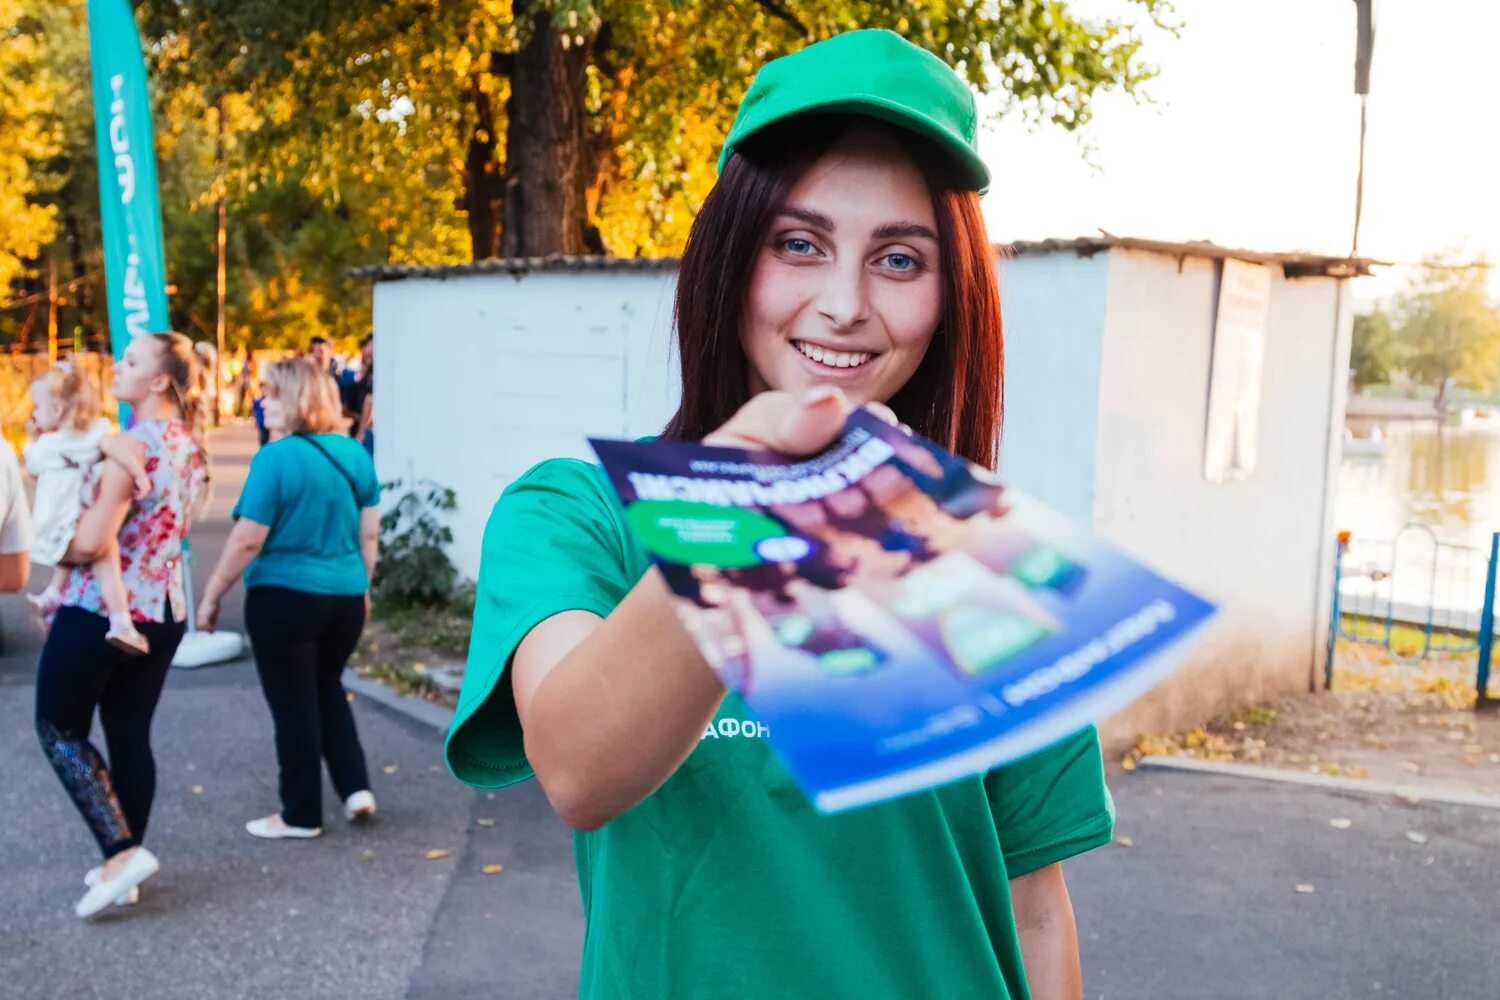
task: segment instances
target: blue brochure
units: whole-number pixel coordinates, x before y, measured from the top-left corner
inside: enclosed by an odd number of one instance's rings
[[[672,590],[679,616],[710,664],[769,729],[769,741],[818,810],[831,813],[978,774],[1036,751],[1125,705],[1161,679],[1185,650],[1181,640],[1213,614],[1212,604],[1162,578],[961,458],[860,410],[851,415],[842,437],[825,453],[805,458],[679,442],[591,441],[623,505],[630,530],[659,567]]]

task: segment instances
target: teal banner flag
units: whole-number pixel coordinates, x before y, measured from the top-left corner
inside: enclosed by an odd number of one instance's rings
[[[169,329],[165,265],[153,130],[141,42],[129,0],[88,0],[88,18],[109,328],[113,354],[118,360],[133,337]]]

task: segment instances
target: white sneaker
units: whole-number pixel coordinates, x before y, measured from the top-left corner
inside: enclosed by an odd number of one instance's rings
[[[377,808],[375,799],[372,793],[366,789],[352,794],[346,801],[344,805],[344,814],[349,822],[356,822],[370,818],[375,814]]]
[[[121,906],[134,906],[139,902],[140,894],[140,886],[133,886],[124,896],[116,900],[114,905]],[[87,871],[84,878],[85,886],[91,888],[97,885],[102,876],[103,866],[98,866]]]
[[[75,904],[75,914],[81,918],[89,918],[126,896],[129,892],[158,871],[160,867],[159,862],[150,851],[142,847],[136,849],[119,873],[113,879],[101,879]]]
[[[269,817],[252,820],[246,823],[245,828],[251,835],[264,839],[308,839],[320,836],[323,828],[306,828],[290,826],[283,823],[273,826]]]

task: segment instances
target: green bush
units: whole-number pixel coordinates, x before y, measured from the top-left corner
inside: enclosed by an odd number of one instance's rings
[[[444,521],[457,508],[454,490],[422,479],[406,489],[381,517],[380,557],[374,580],[375,595],[383,601],[400,604],[433,606],[444,605],[453,600],[458,589],[459,575],[447,553],[447,547],[452,541],[452,532]],[[394,494],[402,490],[403,483],[398,480],[383,486],[387,492]]]

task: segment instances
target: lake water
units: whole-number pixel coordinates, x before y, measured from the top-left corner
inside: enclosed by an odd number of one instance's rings
[[[1380,455],[1344,454],[1341,464],[1335,508],[1335,530],[1349,530],[1353,537],[1346,563],[1345,601],[1422,605],[1434,603],[1448,611],[1454,625],[1470,627],[1477,623],[1492,532],[1500,530],[1500,427],[1438,427],[1433,421],[1395,421],[1352,425],[1358,435],[1367,436],[1372,426],[1379,426],[1386,446]]]

